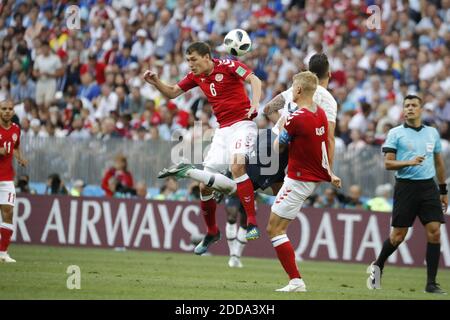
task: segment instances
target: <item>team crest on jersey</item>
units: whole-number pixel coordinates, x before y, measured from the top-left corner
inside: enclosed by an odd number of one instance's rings
[[[13,141],[16,142],[18,137],[16,133],[15,132],[12,136]]]
[[[219,82],[223,80],[223,74],[219,73],[215,75],[215,79],[218,83]]]

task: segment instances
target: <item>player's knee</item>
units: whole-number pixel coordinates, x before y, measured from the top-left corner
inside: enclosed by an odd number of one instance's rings
[[[440,241],[440,229],[438,228],[430,230],[427,233],[428,242],[435,243],[439,243]]]
[[[270,224],[268,224],[266,228],[266,231],[270,239],[277,236],[281,234],[283,234],[283,230],[278,227],[278,226]]]
[[[200,193],[204,196],[212,194],[212,189],[206,186],[205,184],[201,183],[200,184]]]
[[[402,233],[395,233],[390,236],[390,240],[392,245],[397,246],[401,244],[404,241],[406,234]]]
[[[231,224],[235,224],[237,220],[237,216],[236,212],[228,211],[227,212],[227,222]]]

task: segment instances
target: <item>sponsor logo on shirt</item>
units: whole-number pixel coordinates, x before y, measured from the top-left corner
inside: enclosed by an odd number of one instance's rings
[[[215,79],[218,83],[219,82],[223,80],[223,74],[219,73],[215,75]]]
[[[18,138],[16,133],[15,132],[12,136],[13,141],[16,142],[17,141],[17,137]]]

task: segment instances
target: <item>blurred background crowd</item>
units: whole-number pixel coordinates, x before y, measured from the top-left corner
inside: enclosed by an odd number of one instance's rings
[[[263,82],[262,108],[270,99],[290,86],[292,75],[306,68],[310,55],[324,51],[330,59],[332,76],[329,88],[338,103],[336,153],[357,152],[369,146],[380,147],[389,129],[402,122],[402,99],[408,93],[416,93],[424,98],[424,123],[437,127],[442,137],[444,152],[448,151],[450,135],[450,0],[277,0],[273,1],[125,0],[89,0],[73,1],[19,0],[2,2],[0,9],[0,100],[12,98],[24,135],[32,137],[63,137],[74,141],[90,139],[170,140],[173,131],[183,129],[186,135],[192,134],[193,121],[201,121],[205,129],[215,127],[216,123],[209,105],[199,90],[193,90],[169,102],[156,90],[142,80],[142,73],[148,68],[158,72],[163,81],[176,84],[189,70],[184,58],[184,49],[193,41],[200,40],[209,42],[216,57],[226,56],[221,44],[225,34],[233,28],[243,28],[252,38],[252,51],[241,58]],[[69,5],[78,5],[80,21],[80,28],[68,28],[65,12]],[[380,22],[376,29],[367,29],[367,7],[377,5],[380,10]],[[272,126],[262,112],[256,120],[260,129]]]

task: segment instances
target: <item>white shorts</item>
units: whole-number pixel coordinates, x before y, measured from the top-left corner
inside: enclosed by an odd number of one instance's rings
[[[221,172],[228,169],[231,165],[232,155],[239,154],[250,155],[254,148],[257,135],[257,127],[255,122],[249,120],[245,120],[234,124],[228,127],[216,129],[214,135],[210,148],[203,164],[205,168],[207,168],[214,172]]]
[[[295,180],[290,178],[286,176],[283,184],[277,195],[277,196],[271,208],[272,212],[279,216],[279,217],[291,220],[295,219],[301,208],[305,200],[312,194],[319,183],[311,182],[307,182]]]
[[[36,102],[38,105],[45,104],[49,104],[54,100],[56,91],[56,80],[48,80],[44,81],[38,81],[36,85]]]
[[[16,195],[14,183],[13,181],[1,181],[0,184],[0,205],[8,205],[13,206],[15,205],[15,201]]]

